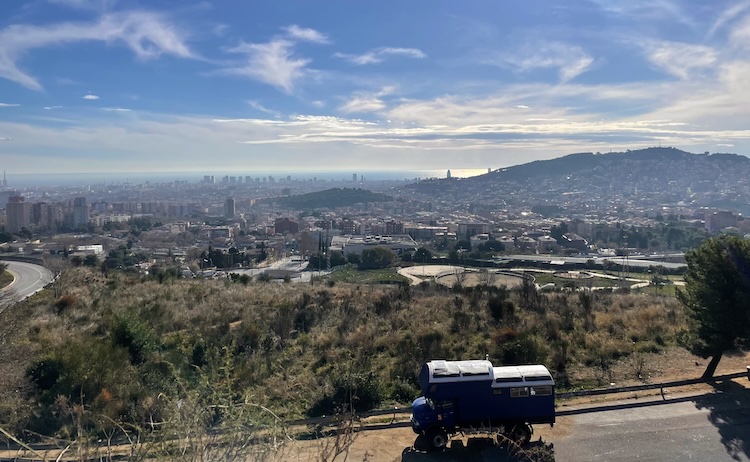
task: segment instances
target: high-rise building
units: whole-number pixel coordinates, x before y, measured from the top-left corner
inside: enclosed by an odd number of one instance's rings
[[[451,179],[452,178],[450,169],[448,169],[447,172],[447,179]]]
[[[23,228],[30,228],[31,224],[31,204],[26,202],[24,197],[20,196],[13,196],[8,199],[6,207],[6,230],[11,233],[17,233]]]
[[[234,218],[236,213],[235,202],[234,198],[230,197],[226,199],[224,207],[224,212],[225,218],[230,219]]]
[[[72,224],[73,228],[79,228],[88,225],[90,218],[90,211],[85,197],[78,197],[73,200],[72,220]]]
[[[354,173],[352,175],[352,182],[355,183],[357,182],[357,175],[358,174]]]
[[[3,175],[2,186],[4,189],[7,188],[7,179],[5,170],[4,169]]]

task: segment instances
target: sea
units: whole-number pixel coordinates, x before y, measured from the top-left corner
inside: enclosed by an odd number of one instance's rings
[[[260,178],[271,176],[277,181],[290,177],[292,181],[322,180],[334,182],[351,182],[353,173],[358,175],[358,181],[414,181],[432,178],[446,178],[449,170],[408,170],[402,171],[388,170],[372,171],[368,170],[356,171],[277,171],[227,172],[145,172],[71,173],[6,173],[7,188],[59,187],[110,184],[154,184],[181,181],[193,183],[203,181],[205,175],[213,175],[216,183],[221,183],[223,176],[233,176],[244,182],[245,177]],[[452,178],[465,178],[488,173],[488,169],[450,169]]]

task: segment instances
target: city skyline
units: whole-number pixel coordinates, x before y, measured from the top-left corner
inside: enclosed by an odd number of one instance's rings
[[[667,144],[691,151],[750,153],[750,113],[744,105],[750,91],[744,84],[750,77],[750,2],[647,1],[619,2],[604,0],[504,4],[486,1],[463,4],[426,2],[361,4],[351,2],[260,4],[156,1],[141,4],[111,0],[4,1],[8,13],[0,22],[0,166],[12,173],[177,171],[182,172],[318,170],[359,172],[377,170],[450,170],[498,168],[583,151],[614,151]]]

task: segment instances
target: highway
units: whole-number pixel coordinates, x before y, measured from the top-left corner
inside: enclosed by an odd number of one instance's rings
[[[22,300],[32,295],[43,288],[52,281],[53,277],[52,272],[42,266],[24,262],[5,260],[1,261],[8,266],[8,270],[14,277],[14,281],[9,285],[2,289],[2,293],[12,293],[17,300]]]

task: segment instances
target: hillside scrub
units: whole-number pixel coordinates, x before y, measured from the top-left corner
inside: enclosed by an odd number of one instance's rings
[[[428,282],[417,287],[345,284],[307,286],[266,282],[166,279],[156,280],[114,271],[105,276],[83,266],[70,271],[74,281],[58,299],[49,290],[0,315],[3,372],[0,387],[0,425],[18,432],[24,429],[48,435],[70,435],[75,430],[62,410],[62,403],[77,403],[91,413],[142,427],[169,414],[162,403],[189,396],[206,401],[221,387],[226,404],[239,401],[265,407],[284,420],[351,409],[362,411],[388,403],[407,403],[419,394],[417,375],[422,362],[436,358],[467,359],[489,357],[496,364],[543,363],[553,370],[562,387],[612,381],[612,363],[632,356],[657,352],[673,344],[687,328],[683,311],[675,299],[611,292],[537,293],[533,286],[512,290],[490,287],[448,289]],[[222,423],[219,413],[209,424]]]

